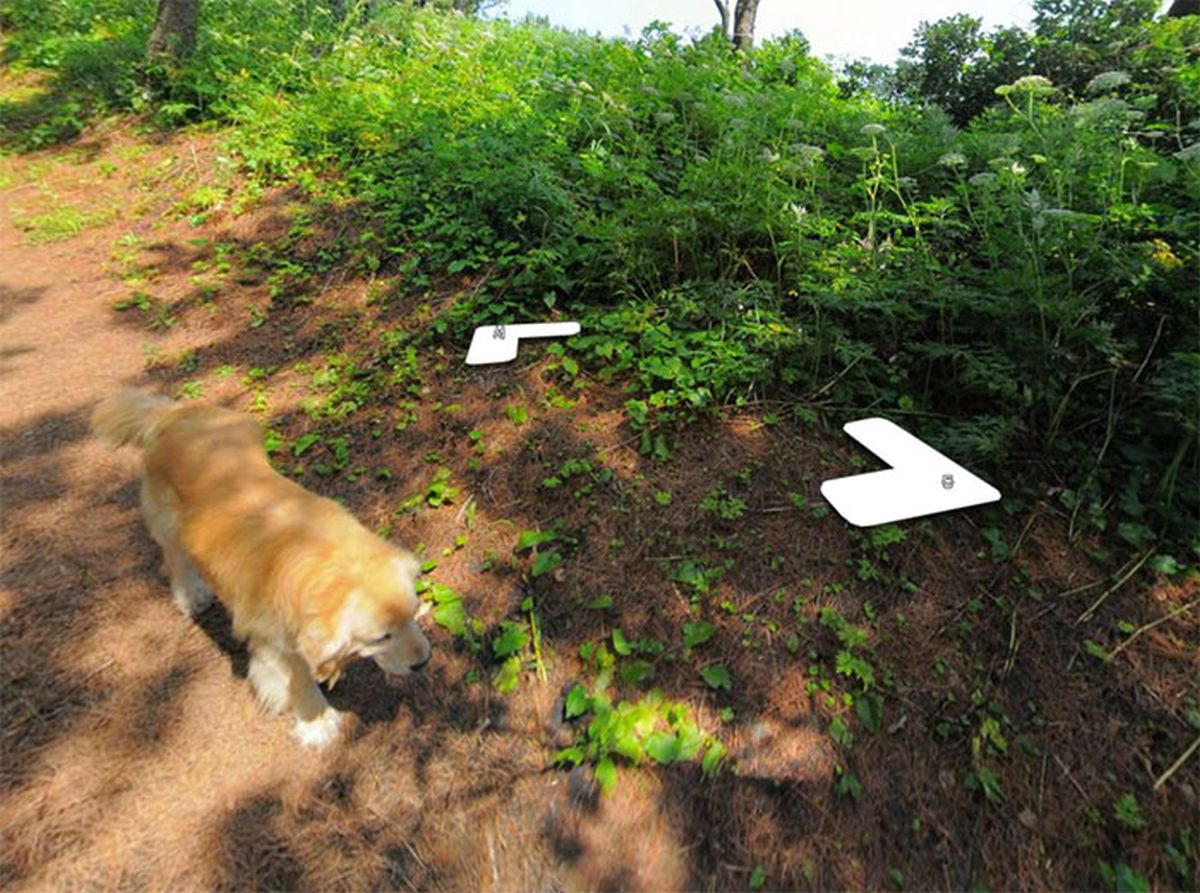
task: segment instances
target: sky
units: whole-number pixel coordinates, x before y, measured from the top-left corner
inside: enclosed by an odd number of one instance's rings
[[[901,47],[907,44],[920,21],[934,21],[960,12],[983,19],[985,30],[1002,25],[1028,26],[1032,17],[1031,0],[761,0],[755,30],[756,40],[798,29],[807,37],[814,55],[853,58],[865,57],[881,63],[894,62]],[[713,0],[510,0],[490,14],[519,20],[529,13],[547,16],[552,24],[612,36],[637,35],[647,23],[657,19],[670,23],[675,31],[702,33],[720,21]]]

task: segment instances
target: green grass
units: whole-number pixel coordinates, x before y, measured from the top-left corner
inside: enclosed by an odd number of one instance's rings
[[[26,215],[20,214],[13,214],[13,224],[25,234],[26,239],[30,244],[39,245],[62,241],[73,237],[88,229],[104,226],[118,217],[119,210],[115,207],[99,209],[82,209],[64,205],[57,205],[51,210],[43,213]]]

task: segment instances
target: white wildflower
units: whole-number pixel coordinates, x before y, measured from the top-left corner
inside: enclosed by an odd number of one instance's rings
[[[1039,75],[1030,75],[1017,79],[1011,86],[1014,92],[1023,92],[1042,93],[1051,92],[1054,88],[1052,82],[1046,77]]]
[[[869,123],[860,128],[860,132],[865,135],[870,135],[872,136],[884,133],[886,129],[883,125],[876,123]]]
[[[819,147],[807,144],[799,144],[792,149],[802,162],[809,164],[813,164],[822,159],[825,151]]]
[[[950,152],[942,155],[937,162],[943,166],[949,168],[955,168],[967,166],[967,159],[962,153],[954,152]]]
[[[1095,93],[1108,92],[1131,82],[1131,76],[1126,72],[1118,70],[1111,70],[1097,75],[1090,80],[1086,87],[1088,93]]]

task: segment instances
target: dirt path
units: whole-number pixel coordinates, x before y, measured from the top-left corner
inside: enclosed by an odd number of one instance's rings
[[[114,179],[104,166],[131,155],[131,144],[109,133],[81,153],[10,165],[22,182],[0,191],[0,496],[4,519],[0,627],[3,633],[0,818],[0,883],[22,889],[556,889],[554,843],[577,818],[561,775],[544,776],[538,727],[493,715],[486,704],[448,704],[452,685],[438,672],[418,690],[380,695],[370,674],[352,675],[338,706],[366,719],[352,725],[351,740],[325,754],[303,750],[290,738],[288,723],[258,716],[245,678],[245,660],[219,608],[193,622],[180,616],[165,597],[157,552],[142,529],[136,505],[136,455],[112,452],[89,436],[86,420],[97,400],[123,386],[164,387],[149,371],[161,358],[185,355],[237,332],[221,322],[153,331],[114,312],[114,303],[130,296],[130,285],[114,275],[115,245],[135,235],[158,267],[152,291],[169,298],[189,291],[189,244],[198,234],[169,214],[171,176],[200,162],[189,139],[136,154],[137,165]],[[67,207],[105,207],[120,207],[116,221],[49,244],[30,244],[30,234],[15,225]],[[600,809],[585,795],[593,821],[615,814],[618,828],[645,813],[646,803],[611,801]],[[614,863],[659,845],[653,835],[611,848]],[[659,871],[654,853],[614,870],[627,879]],[[149,198],[141,171],[166,169]],[[682,870],[677,854],[670,852],[664,870]],[[509,734],[483,736],[495,719]],[[583,861],[583,872],[613,873]],[[451,715],[448,730],[431,721]]]
[[[319,758],[290,747],[284,726],[257,721],[245,688],[200,626],[182,621],[162,599],[156,555],[138,528],[133,456],[114,454],[87,436],[86,421],[94,402],[122,386],[144,383],[143,332],[115,323],[112,304],[129,291],[103,267],[115,234],[109,227],[54,244],[31,246],[11,221],[34,198],[36,183],[0,193],[0,368],[5,585],[1,609],[7,636],[3,673],[6,693],[18,692],[33,709],[33,716],[6,717],[3,828],[6,879],[37,887],[118,889],[147,872],[160,888],[175,870],[189,884],[204,883],[187,865],[207,862],[211,841],[198,831],[225,818],[247,794],[312,783],[324,768]]]

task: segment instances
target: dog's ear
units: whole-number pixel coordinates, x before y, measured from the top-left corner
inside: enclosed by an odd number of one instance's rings
[[[422,567],[420,560],[410,553],[404,552],[394,559],[395,565],[402,576],[408,579],[411,585],[415,587],[416,582],[421,573]]]

